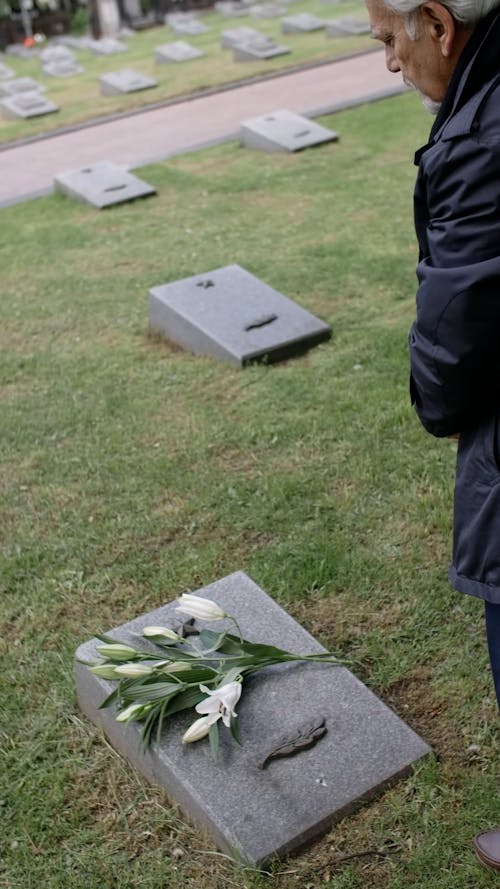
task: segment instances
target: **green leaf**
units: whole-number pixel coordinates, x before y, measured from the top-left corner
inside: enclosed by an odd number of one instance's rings
[[[214,762],[217,762],[219,746],[219,720],[210,726],[209,731],[209,739],[212,756]]]
[[[232,736],[237,743],[241,746],[241,741],[239,723],[237,716],[231,716],[230,723],[230,729]]]
[[[193,707],[207,696],[197,688],[190,688],[171,699],[166,713],[169,715],[179,712],[184,709],[189,709]]]
[[[118,697],[118,689],[115,689],[111,694],[106,697],[104,701],[100,704],[98,709],[104,709],[112,705]]]
[[[172,682],[161,682],[151,683],[143,682],[123,690],[123,697],[131,702],[153,702],[160,701],[166,697],[170,697],[183,691],[186,685]]]
[[[200,633],[199,637],[202,647],[201,655],[204,656],[219,650],[226,637],[226,632],[218,633],[209,630],[203,629]]]

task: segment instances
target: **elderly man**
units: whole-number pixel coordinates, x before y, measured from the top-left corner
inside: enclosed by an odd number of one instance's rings
[[[485,601],[487,639],[497,699],[500,707],[500,0],[446,0],[446,5],[432,0],[366,0],[373,36],[384,44],[387,67],[420,93],[426,107],[437,115],[427,144],[416,153],[418,169],[414,201],[415,225],[419,246],[417,314],[409,336],[411,373],[410,384],[412,402],[425,429],[435,436],[452,436],[458,439],[454,518],[453,562],[448,576],[456,589]],[[489,867],[500,870],[500,828],[482,832],[474,841],[477,856]]]

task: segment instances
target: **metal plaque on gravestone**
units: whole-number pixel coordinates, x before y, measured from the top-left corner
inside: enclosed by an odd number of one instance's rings
[[[3,117],[7,119],[16,119],[20,118],[25,119],[41,116],[59,111],[59,107],[54,102],[47,100],[45,96],[39,92],[20,92],[16,94],[0,99],[0,106]]]
[[[57,189],[68,196],[90,204],[96,208],[101,209],[157,194],[155,188],[132,174],[122,167],[107,161],[101,161],[85,167],[75,169],[58,174],[54,179],[54,184]]]
[[[220,43],[222,48],[233,49],[236,45],[266,36],[255,29],[250,27],[242,26],[222,31],[220,37]]]
[[[341,19],[331,20],[326,23],[326,34],[331,37],[352,36],[357,36],[365,34],[369,34],[371,30],[369,22],[355,19],[355,18],[346,17]]]
[[[272,18],[280,16],[284,14],[285,10],[282,6],[271,3],[266,3],[262,4],[258,4],[250,6],[248,12],[249,15],[256,18]]]
[[[330,326],[240,266],[235,264],[152,288],[149,293],[149,323],[151,330],[161,334],[167,339],[196,354],[214,357],[240,367],[253,361],[275,362],[303,352],[332,336]]]
[[[194,36],[209,33],[209,28],[195,19],[192,20],[183,22],[177,22],[169,25],[170,29],[177,35]]]
[[[158,86],[158,82],[152,78],[132,69],[126,68],[104,74],[99,77],[100,91],[101,95],[111,95],[135,92],[156,87]]]
[[[264,36],[260,36],[257,38],[253,38],[243,43],[238,44],[233,47],[233,57],[234,61],[243,61],[265,59],[270,59],[281,55],[290,53],[291,49],[283,45],[276,44],[272,38]]]
[[[13,77],[15,72],[8,66],[0,62],[0,79],[4,80]]]
[[[160,46],[155,49],[155,62],[160,63],[182,62],[192,60],[203,56],[203,52],[184,41],[178,41]]]
[[[234,858],[262,867],[274,857],[287,855],[328,830],[334,822],[354,811],[361,801],[369,801],[388,786],[410,773],[414,764],[432,752],[429,745],[345,667],[310,663],[290,663],[271,667],[247,677],[237,708],[242,746],[221,726],[218,760],[214,762],[207,739],[183,746],[181,736],[199,714],[187,711],[166,719],[161,740],[141,754],[139,723],[118,724],[114,708],[98,708],[117,685],[94,675],[80,661],[97,661],[97,638],[78,647],[75,666],[77,697],[81,710],[105,732],[112,745],[148,780],[159,785],[192,821],[210,833],[217,847]],[[238,571],[197,591],[198,595],[215,602],[236,618],[246,639],[279,647],[298,654],[322,653],[324,647],[243,572]],[[142,648],[149,647],[141,633],[145,626],[179,627],[175,601],[109,631],[111,638]],[[219,632],[228,628],[227,622],[215,622],[209,626]],[[312,743],[294,746],[293,738],[311,739]]]
[[[242,2],[234,2],[234,0],[219,0],[214,5],[214,10],[226,17],[242,17],[248,15],[247,8],[240,3]]]
[[[119,40],[109,37],[105,37],[98,40],[92,40],[89,44],[90,49],[97,55],[110,55],[126,51],[127,49],[127,45]]]
[[[41,93],[46,91],[46,87],[29,77],[23,78],[15,78],[0,82],[0,96],[11,96],[23,93]]]
[[[241,122],[240,133],[241,143],[249,148],[272,152],[293,152],[324,143],[338,140],[337,133],[328,129],[301,115],[284,109]]]
[[[326,27],[326,22],[316,16],[306,13],[299,14],[283,18],[281,22],[281,29],[282,33],[306,33],[321,30]]]
[[[58,62],[46,63],[42,66],[42,74],[56,78],[63,78],[72,77],[84,72],[84,67],[75,62],[69,61],[56,61]]]

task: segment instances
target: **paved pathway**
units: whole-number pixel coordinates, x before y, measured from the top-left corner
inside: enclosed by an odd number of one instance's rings
[[[136,167],[206,145],[237,137],[241,120],[282,108],[313,116],[397,93],[404,89],[400,79],[386,71],[383,52],[377,51],[225,90],[221,92],[157,108],[13,147],[0,151],[0,207],[52,190],[53,177],[56,173],[100,160],[109,160],[132,167]]]

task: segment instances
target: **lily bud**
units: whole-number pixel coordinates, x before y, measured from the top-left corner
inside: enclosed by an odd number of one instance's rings
[[[102,678],[111,680],[117,678],[115,671],[115,666],[111,664],[101,663],[103,664],[97,664],[89,668],[92,673]]]
[[[191,594],[183,594],[176,600],[180,603],[176,610],[199,620],[208,621],[222,620],[227,616],[225,611],[213,601]]]
[[[191,743],[201,739],[207,735],[208,735],[211,725],[217,721],[218,717],[211,714],[210,715],[204,716],[198,719],[187,729],[182,738],[182,743]]]
[[[128,645],[120,643],[106,643],[96,646],[96,649],[100,655],[110,660],[128,660],[132,657],[136,656],[137,652]]]
[[[174,641],[179,641],[181,637],[174,631],[168,628],[160,626],[148,626],[144,627],[142,633],[146,638],[150,638],[159,637]]]
[[[120,677],[136,678],[143,676],[151,675],[153,672],[152,668],[142,663],[132,662],[134,663],[121,664],[115,668],[115,673]]]
[[[139,718],[147,712],[142,704],[131,704],[116,717],[116,721],[121,722],[129,722]]]

